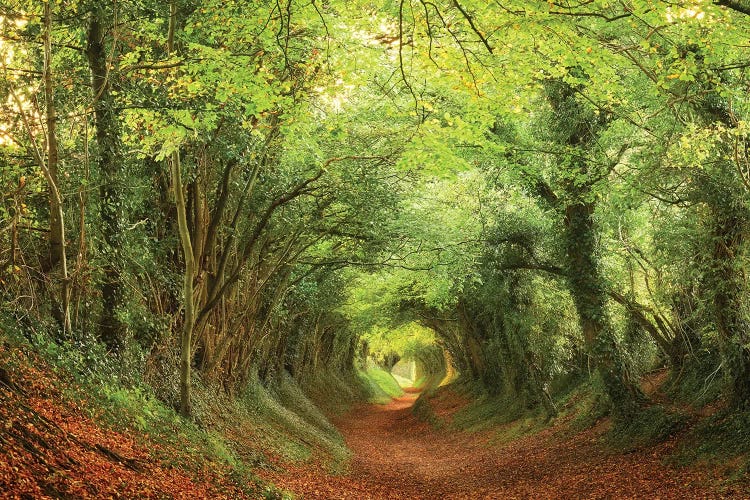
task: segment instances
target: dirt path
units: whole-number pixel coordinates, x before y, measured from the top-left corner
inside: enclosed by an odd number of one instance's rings
[[[367,405],[359,407],[336,423],[354,454],[349,474],[333,477],[319,470],[298,468],[274,478],[278,485],[309,498],[437,499],[478,498],[510,499],[515,498],[646,498],[650,499],[747,498],[748,492],[726,491],[707,490],[705,473],[673,469],[661,464],[661,458],[675,443],[666,443],[655,448],[628,454],[610,454],[598,443],[603,429],[595,428],[567,438],[555,428],[499,446],[490,445],[491,434],[436,430],[415,418],[409,409],[417,396],[407,395],[387,405]],[[447,400],[441,400],[438,405],[451,405]],[[451,410],[438,407],[437,412]]]

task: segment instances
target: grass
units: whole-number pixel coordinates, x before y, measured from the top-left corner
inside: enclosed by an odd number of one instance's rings
[[[403,394],[403,390],[395,378],[387,371],[375,365],[371,365],[364,370],[358,372],[359,377],[368,394],[368,401],[379,404],[387,404],[394,398],[399,397]]]
[[[539,412],[532,412],[520,407],[511,400],[506,398],[486,395],[482,395],[460,410],[453,416],[452,427],[459,429],[474,432],[505,425],[519,420],[525,417],[530,416],[537,417]]]
[[[720,398],[723,387],[723,379],[721,373],[721,361],[715,353],[699,352],[687,361],[679,370],[671,374],[664,385],[667,393],[675,401],[697,407],[702,407]]]
[[[651,404],[640,409],[628,419],[620,421],[613,419],[611,428],[604,436],[604,443],[615,452],[626,452],[656,444],[663,441],[684,427],[687,420],[683,414],[669,410],[659,404]],[[570,420],[569,433],[578,433],[590,428],[603,419],[610,418],[612,406],[609,400],[604,394],[604,388],[597,376],[590,380],[580,383],[558,399],[558,407],[562,409],[557,418],[566,418]]]
[[[531,410],[521,405],[515,400],[502,395],[492,395],[473,384],[464,384],[462,391],[469,397],[471,402],[455,414],[451,424],[453,428],[475,432],[490,429],[498,430],[497,440],[505,442],[543,428],[546,422],[546,418],[540,408]]]
[[[478,383],[459,380],[437,391],[450,390],[462,396],[469,402],[453,414],[450,424],[451,428],[471,432],[477,432],[490,430],[496,433],[494,442],[503,443],[540,431],[555,422],[566,422],[563,433],[575,434],[590,428],[602,419],[609,417],[611,405],[596,382],[565,383],[556,395],[555,404],[559,412],[552,421],[539,405],[533,408],[528,408],[512,397],[490,394]],[[606,445],[616,451],[628,451],[660,442],[685,427],[686,417],[679,413],[670,412],[657,404],[644,409],[626,422],[612,427],[606,436]],[[415,405],[415,415],[437,427],[446,426],[435,414],[430,404],[430,395],[419,399]]]
[[[435,413],[429,401],[429,398],[424,396],[419,396],[412,407],[412,413],[419,419],[430,424],[434,429],[441,429],[445,426],[445,422],[440,419]]]
[[[430,393],[439,387],[446,377],[446,373],[444,369],[437,369],[436,371],[432,371],[422,375],[415,380],[413,384],[413,387],[420,389],[425,393]]]
[[[263,428],[272,428],[280,431],[267,444],[271,446],[282,445],[282,455],[294,461],[305,461],[311,458],[320,459],[333,470],[339,470],[350,455],[342,437],[336,429],[328,420],[319,407],[305,394],[300,386],[289,375],[283,375],[269,390],[265,390],[259,383],[254,386],[254,399],[261,400],[256,417],[259,422],[267,424]]]
[[[563,407],[564,409],[561,416],[569,415],[571,418],[570,428],[572,432],[579,432],[592,427],[601,419],[607,417],[611,411],[611,404],[608,399],[604,396],[601,388],[597,387],[595,383],[589,382],[585,382],[571,392],[565,400]]]
[[[392,376],[397,382],[401,388],[408,388],[413,387],[415,386],[414,381],[408,378],[403,377],[392,372]]]

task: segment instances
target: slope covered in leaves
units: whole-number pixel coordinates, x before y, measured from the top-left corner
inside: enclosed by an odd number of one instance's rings
[[[190,442],[179,448],[131,429],[127,432],[106,428],[94,414],[99,405],[84,399],[71,398],[64,385],[72,385],[71,381],[56,375],[38,356],[4,343],[0,345],[0,419],[3,425],[0,435],[0,492],[4,498],[243,498],[262,496],[263,488],[260,482],[239,483],[231,466],[190,452]]]

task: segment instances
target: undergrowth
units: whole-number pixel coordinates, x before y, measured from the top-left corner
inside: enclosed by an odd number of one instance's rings
[[[445,424],[435,413],[429,401],[429,397],[422,395],[417,399],[412,407],[412,413],[419,419],[430,424],[432,426],[437,429],[443,428]]]
[[[498,443],[504,443],[542,429],[547,421],[546,416],[540,407],[528,408],[515,399],[504,395],[494,395],[487,392],[477,385],[463,383],[460,391],[470,398],[470,403],[455,413],[451,423],[451,428],[473,432],[491,429],[495,432],[494,441]]]
[[[591,381],[583,383],[571,392],[565,400],[564,409],[558,418],[566,415],[570,417],[570,428],[571,432],[579,432],[592,427],[603,418],[607,417],[611,411],[611,403],[604,394],[600,382],[596,379],[592,379]]]
[[[667,393],[674,401],[696,407],[702,407],[720,398],[723,387],[723,378],[721,372],[722,363],[717,354],[705,351],[697,353],[686,361],[679,370],[671,373],[664,385]]]
[[[750,472],[750,411],[733,412],[723,409],[697,423],[689,432],[680,445],[672,460],[676,464],[683,465],[697,463],[705,463],[720,470],[722,474],[729,478],[729,482],[748,484]]]
[[[654,445],[663,441],[672,435],[684,428],[688,418],[683,414],[669,411],[660,405],[653,405],[642,409],[626,421],[620,422],[613,426],[606,436],[606,443],[613,449],[624,452]]]
[[[577,434],[594,426],[603,419],[610,417],[611,405],[597,379],[567,383],[558,387],[553,401],[558,412],[551,420],[538,404],[530,408],[522,404],[519,399],[503,395],[491,395],[479,383],[463,380],[459,380],[440,390],[452,391],[466,398],[468,403],[453,414],[450,423],[445,422],[436,415],[430,403],[431,397],[420,397],[414,407],[414,413],[421,419],[438,428],[448,426],[453,429],[470,432],[493,431],[495,444],[505,443],[542,430],[558,422],[564,423],[559,430],[561,436]],[[611,426],[603,438],[603,444],[615,451],[624,452],[657,444],[685,427],[688,419],[683,413],[654,404],[644,408],[629,419]]]
[[[335,471],[342,469],[349,456],[349,452],[336,428],[329,422],[317,403],[327,402],[327,412],[340,413],[364,397],[365,391],[335,375],[319,374],[315,380],[306,381],[305,390],[288,375],[279,376],[272,385],[265,386],[258,380],[252,380],[241,394],[232,397],[219,389],[207,386],[199,379],[194,380],[194,420],[183,419],[140,378],[145,357],[136,352],[128,353],[115,361],[100,344],[91,339],[57,342],[42,333],[23,331],[6,318],[0,318],[0,340],[12,350],[20,350],[41,356],[63,397],[103,427],[130,434],[143,446],[152,450],[152,455],[166,466],[199,473],[208,463],[216,464],[251,497],[282,498],[282,493],[254,473],[260,468],[275,467],[274,461],[305,461],[313,459]],[[13,357],[4,361],[2,368],[10,373],[19,368]],[[151,447],[151,442],[162,446]]]
[[[103,428],[128,434],[164,466],[192,472],[198,477],[205,469],[222,470],[249,497],[283,498],[273,485],[261,480],[252,469],[265,461],[260,457],[254,462],[243,461],[235,452],[236,444],[216,430],[179,417],[174,410],[155,397],[152,390],[133,376],[122,376],[130,367],[120,365],[117,371],[111,370],[113,363],[105,363],[106,350],[93,344],[91,349],[83,353],[73,342],[56,342],[39,334],[19,335],[20,331],[4,322],[0,331],[0,340],[14,356],[2,360],[2,368],[11,373],[22,373],[25,368],[22,363],[34,361],[34,368],[46,374],[47,380],[63,398],[57,403],[70,406],[80,412],[82,418],[90,418]],[[208,391],[204,388],[198,388],[199,398],[206,399]]]

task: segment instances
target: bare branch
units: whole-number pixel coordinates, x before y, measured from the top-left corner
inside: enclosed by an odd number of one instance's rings
[[[484,35],[478,28],[475,23],[473,18],[461,5],[457,0],[453,1],[454,6],[458,9],[469,24],[472,30],[479,38],[486,48],[490,54],[493,54],[493,49]]]

